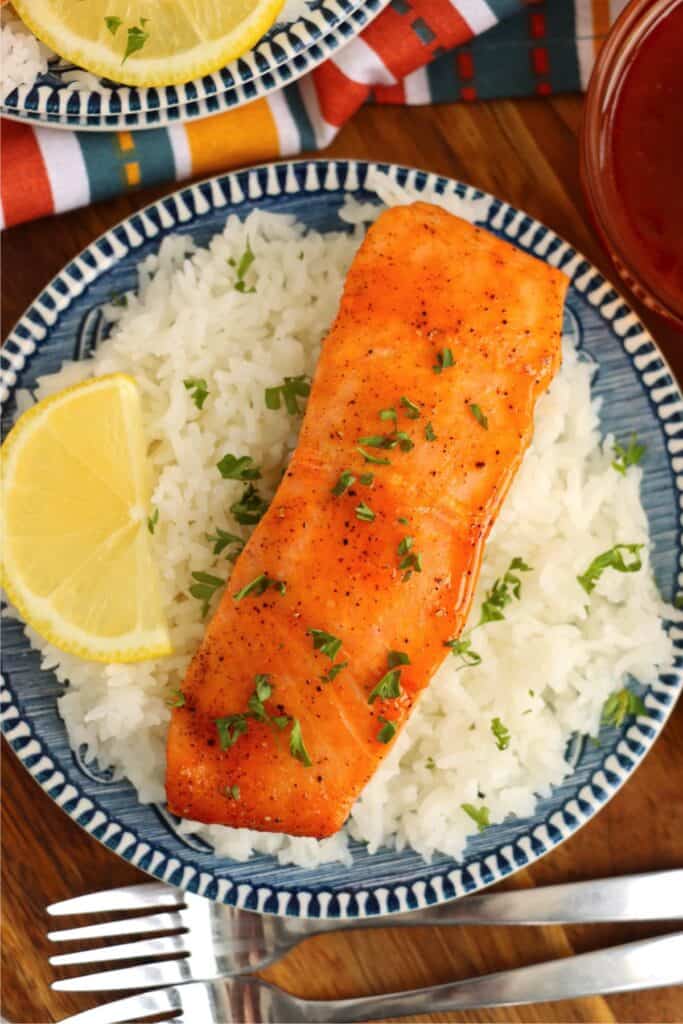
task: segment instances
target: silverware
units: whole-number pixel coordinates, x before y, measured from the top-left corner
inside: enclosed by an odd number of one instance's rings
[[[255,978],[238,978],[190,984],[158,990],[114,1002],[67,1018],[61,1024],[115,1024],[171,1011],[182,1012],[186,1024],[244,1024],[288,1024],[340,1022],[347,1024],[374,1019],[498,1006],[508,1006],[652,988],[683,983],[683,931],[673,935],[641,941],[558,960],[423,989],[344,1000],[316,1001],[299,999]]]
[[[185,984],[258,971],[310,936],[344,929],[467,924],[563,924],[577,922],[668,920],[683,916],[683,869],[568,884],[543,888],[479,894],[418,911],[388,917],[342,920],[300,919],[257,914],[226,906],[158,882],[97,892],[48,906],[50,915],[80,914],[136,910],[154,910],[151,914],[47,933],[51,941],[96,939],[114,936],[147,936],[161,932],[176,932],[168,936],[139,938],[119,944],[52,956],[49,963],[58,966],[148,958],[149,963],[58,980],[51,987],[65,991],[115,990]]]

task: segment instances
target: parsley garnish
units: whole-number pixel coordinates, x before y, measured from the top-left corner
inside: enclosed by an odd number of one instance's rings
[[[192,577],[195,582],[189,587],[189,593],[194,597],[202,602],[202,617],[205,617],[208,612],[210,601],[218,589],[224,585],[225,580],[211,574],[204,572],[193,572]]]
[[[470,803],[464,803],[460,806],[465,812],[477,825],[478,832],[482,832],[488,827],[490,827],[490,810],[485,806],[477,807]]]
[[[387,664],[389,669],[372,690],[367,703],[372,704],[375,699],[394,699],[400,696],[402,692],[400,682],[402,668],[400,666],[410,664],[409,656],[405,652],[390,650],[387,655]]]
[[[414,538],[410,536],[406,536],[400,541],[398,546],[399,564],[399,569],[404,571],[402,582],[409,580],[415,570],[417,572],[422,572],[422,560],[421,555],[410,550],[414,542]]]
[[[405,396],[401,396],[400,403],[405,410],[405,415],[410,419],[416,419],[420,417],[420,410],[418,406]]]
[[[481,656],[477,652],[472,649],[472,641],[468,638],[461,637],[460,639],[453,639],[445,642],[445,646],[451,649],[453,655],[460,658],[462,662],[462,667],[472,667],[480,664],[482,660]]]
[[[309,376],[304,375],[293,377],[284,377],[283,384],[265,389],[265,405],[270,410],[279,410],[283,401],[287,412],[291,415],[295,415],[301,412],[297,399],[306,398],[310,395],[311,385]]]
[[[230,511],[237,522],[243,525],[253,525],[258,523],[267,510],[269,503],[262,498],[256,488],[250,483],[245,489],[240,500],[233,503],[230,507]]]
[[[639,464],[646,450],[646,445],[637,442],[637,434],[633,433],[630,438],[627,447],[622,446],[619,442],[615,441],[614,446],[614,452],[615,458],[611,465],[618,472],[625,476],[627,469],[631,466]]]
[[[385,448],[393,447],[390,444],[390,435],[379,434],[377,435],[370,435],[360,438],[359,439],[359,443],[368,447]]]
[[[294,719],[292,723],[292,729],[290,735],[289,749],[292,756],[299,761],[306,767],[312,766],[312,762],[305,746],[302,734],[301,725],[299,719]]]
[[[674,599],[673,604],[675,608],[679,610],[683,610],[683,593],[678,593]]]
[[[375,699],[379,698],[383,700],[398,698],[402,692],[400,684],[401,669],[392,669],[385,674],[376,685],[371,692],[368,699],[369,704],[374,703]]]
[[[352,486],[356,479],[356,477],[349,471],[345,469],[340,475],[334,487],[332,488],[331,493],[336,496],[341,496],[348,488]]]
[[[428,422],[425,428],[425,439],[430,442],[437,439],[431,422]]]
[[[108,16],[104,18],[105,25],[112,35],[115,35],[118,29],[122,23],[122,19],[116,16]]]
[[[443,348],[437,355],[437,363],[432,368],[435,373],[440,374],[445,369],[452,367],[454,364],[453,354],[451,348]]]
[[[514,599],[520,600],[521,595],[521,581],[515,572],[528,572],[532,569],[519,557],[515,557],[503,577],[496,580],[491,590],[487,592],[485,601],[483,602],[479,625],[504,619],[503,609]]]
[[[397,522],[403,525],[408,525],[409,520],[405,517],[398,517]]]
[[[165,702],[169,708],[182,708],[185,704],[185,696],[181,689],[175,689],[172,693],[169,699]]]
[[[240,798],[240,789],[237,784],[233,784],[233,785],[226,787],[224,794],[228,799],[239,800]]]
[[[109,300],[110,304],[116,307],[126,308],[128,305],[128,296],[124,293],[114,293]]]
[[[385,457],[378,457],[365,451],[362,447],[358,446],[357,451],[363,456],[364,460],[368,463],[379,465],[389,465],[391,464],[389,459]]]
[[[390,420],[397,421],[397,411],[393,408],[390,408],[381,410],[380,409],[379,418],[384,421]]]
[[[371,473],[360,474],[359,481],[363,486],[371,486],[373,482],[375,474]]]
[[[425,767],[429,770],[435,770],[437,766],[435,761],[432,756],[428,756],[428,757],[425,763]]]
[[[217,527],[215,535],[207,535],[207,539],[213,544],[213,551],[214,555],[221,555],[225,549],[234,545],[235,549],[226,556],[230,561],[234,562],[242,551],[245,542],[242,538]]]
[[[368,447],[388,449],[392,449],[398,446],[403,451],[411,450],[415,445],[407,433],[403,431],[394,431],[394,434],[386,434],[370,435],[359,438],[359,444]]]
[[[242,481],[258,480],[261,476],[260,468],[255,465],[252,458],[248,456],[238,457],[232,454],[227,454],[217,463],[217,467],[223,479],[230,479]]]
[[[183,383],[186,390],[190,391],[192,399],[196,407],[201,410],[205,401],[209,394],[206,379],[190,377],[184,379]]]
[[[148,530],[150,534],[154,534],[157,523],[158,525],[159,515],[159,509],[155,508],[151,515],[147,519],[147,524]]]
[[[283,596],[286,591],[286,582],[277,580],[269,577],[267,573],[262,573],[238,591],[233,594],[234,600],[239,601],[250,595],[259,596],[266,592],[270,588],[274,588]]]
[[[141,50],[149,38],[149,33],[144,30],[144,26],[149,20],[145,18],[140,18],[140,26],[129,27],[127,31],[127,39],[125,52],[121,62],[122,64],[133,54]]]
[[[348,661],[345,662],[337,663],[331,666],[325,675],[320,677],[322,682],[332,682],[341,671],[349,665]]]
[[[509,745],[510,739],[510,733],[499,717],[494,717],[491,722],[491,730],[495,738],[498,749],[502,751],[506,749]]]
[[[247,237],[246,247],[236,267],[236,279],[235,288],[238,292],[247,294],[256,292],[255,286],[247,289],[244,277],[254,261],[255,257],[251,249],[249,240]]]
[[[625,687],[619,691],[610,695],[604,706],[602,716],[603,722],[617,727],[621,726],[627,716],[647,715],[647,709],[641,697]]]
[[[611,568],[622,573],[636,572],[642,568],[642,561],[639,554],[644,544],[617,544],[612,548],[596,557],[590,564],[585,573],[577,577],[578,582],[588,594],[592,593],[598,581],[605,570]],[[626,562],[622,552],[630,554],[634,557],[631,562]]]
[[[384,744],[388,744],[393,738],[396,732],[396,726],[394,722],[385,718],[380,715],[379,722],[384,723],[377,736],[378,741]]]
[[[255,688],[247,703],[248,710],[243,713],[231,715],[216,719],[215,723],[219,738],[221,749],[230,749],[248,730],[250,719],[267,724],[281,731],[291,725],[289,748],[291,755],[305,766],[310,767],[312,762],[304,743],[300,721],[285,714],[271,717],[265,707],[265,702],[270,699],[275,688],[266,674],[258,674],[254,678]]]
[[[364,502],[361,502],[355,509],[356,516],[360,521],[371,522],[375,520],[375,514],[371,508]]]
[[[342,646],[342,640],[323,630],[311,628],[307,630],[307,635],[312,636],[314,650],[318,650],[333,661]]]
[[[479,405],[475,404],[469,404],[469,410],[477,421],[484,429],[488,430],[488,420],[486,416],[482,411]]]

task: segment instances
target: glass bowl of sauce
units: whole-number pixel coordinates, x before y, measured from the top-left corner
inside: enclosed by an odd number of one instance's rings
[[[683,0],[632,0],[615,24],[599,55],[587,94],[581,145],[581,176],[586,201],[598,231],[619,274],[642,302],[683,329]]]

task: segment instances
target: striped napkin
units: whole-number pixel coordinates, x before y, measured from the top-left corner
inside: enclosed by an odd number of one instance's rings
[[[394,0],[359,36],[305,77],[281,90],[246,106],[194,122],[138,132],[69,132],[2,120],[0,166],[0,227],[78,207],[153,183],[182,180],[264,160],[324,148],[364,102],[411,105],[578,91],[586,86],[597,50],[625,0]]]

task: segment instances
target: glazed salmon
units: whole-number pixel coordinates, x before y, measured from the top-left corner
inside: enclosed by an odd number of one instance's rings
[[[534,406],[558,370],[565,277],[561,273],[434,205],[418,203],[385,211],[370,230],[349,271],[338,315],[323,345],[296,452],[269,509],[245,547],[183,683],[185,705],[174,710],[168,739],[167,792],[171,812],[204,822],[321,838],[342,827],[355,800],[375,771],[447,651],[446,641],[459,635],[468,614],[487,536],[532,435]]]

